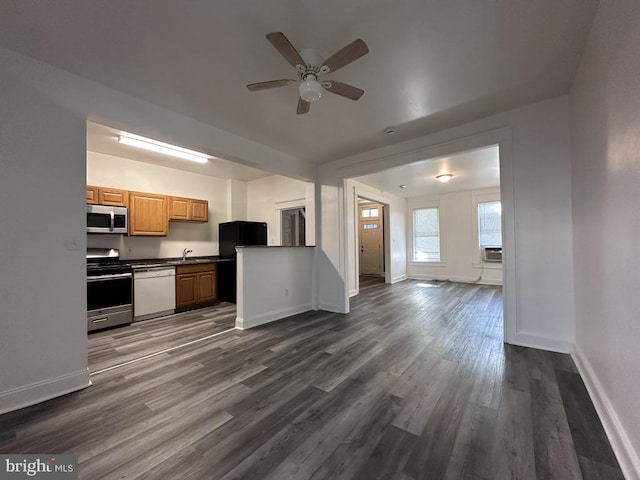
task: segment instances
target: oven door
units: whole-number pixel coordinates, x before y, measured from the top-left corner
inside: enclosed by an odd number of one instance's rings
[[[97,205],[87,205],[87,233],[104,233],[127,234],[127,207],[116,207]]]
[[[90,331],[113,326],[131,323],[132,319],[132,273],[124,273],[89,276],[87,280],[88,329]]]

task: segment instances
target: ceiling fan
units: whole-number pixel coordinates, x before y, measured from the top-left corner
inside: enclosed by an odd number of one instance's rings
[[[368,53],[369,49],[363,40],[358,39],[346,46],[324,61],[316,51],[309,49],[297,50],[282,32],[273,32],[265,36],[284,58],[297,70],[299,80],[289,79],[282,79],[250,84],[246,86],[251,91],[256,91],[298,84],[300,96],[297,108],[297,114],[304,114],[309,111],[311,103],[317,101],[321,98],[323,89],[333,93],[356,101],[364,94],[364,90],[345,83],[329,80],[318,80],[322,76],[335,71],[349,64]]]

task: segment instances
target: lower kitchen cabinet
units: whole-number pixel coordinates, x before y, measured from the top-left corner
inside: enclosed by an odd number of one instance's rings
[[[211,305],[217,301],[217,292],[216,263],[208,263],[206,264],[182,265],[177,267],[176,272],[176,311],[184,311]]]

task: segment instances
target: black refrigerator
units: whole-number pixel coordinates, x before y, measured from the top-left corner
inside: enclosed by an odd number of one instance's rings
[[[218,299],[221,301],[236,303],[236,246],[267,245],[267,224],[264,222],[232,221],[219,224],[219,257],[231,260],[218,263]]]

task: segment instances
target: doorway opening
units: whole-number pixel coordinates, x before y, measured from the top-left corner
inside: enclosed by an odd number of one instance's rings
[[[294,208],[281,210],[281,246],[304,246],[306,243],[306,216],[305,207]]]
[[[389,221],[395,226],[383,237],[392,251],[385,267],[392,283],[408,279],[438,284],[443,281],[492,286],[503,286],[503,338],[509,338],[507,320],[514,319],[513,268],[506,269],[505,265],[513,265],[513,193],[511,189],[510,140],[497,131],[489,140],[474,138],[473,142],[462,141],[434,150],[435,155],[425,155],[421,152],[422,160],[406,162],[398,161],[394,166],[375,170],[372,164],[358,171],[363,173],[345,179],[345,192],[356,192],[356,202],[350,202],[349,196],[345,198],[348,210],[355,203],[355,212],[359,212],[358,203],[363,192],[376,192],[367,199],[371,201],[389,199]],[[355,213],[353,224],[347,223],[354,233],[346,237],[347,251],[353,256],[348,258],[348,273],[355,272],[348,280],[349,299],[359,293],[361,243],[359,237],[361,219]],[[405,262],[395,261],[404,256]],[[449,183],[439,177],[448,177]],[[505,259],[502,263],[504,246]]]

